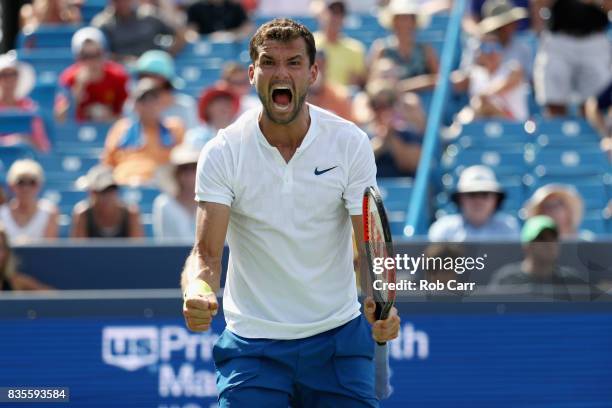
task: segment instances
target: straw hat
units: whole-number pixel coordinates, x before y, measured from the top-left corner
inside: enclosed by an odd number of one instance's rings
[[[511,3],[505,0],[487,0],[482,7],[483,11],[483,18],[478,25],[479,32],[482,35],[492,32],[504,26],[514,22],[528,17],[527,9],[520,7],[516,7]]]
[[[188,144],[184,143],[173,148],[170,154],[170,160],[168,164],[158,169],[156,176],[157,186],[168,195],[175,196],[178,192],[179,187],[175,177],[178,166],[190,164],[197,164],[199,158],[200,152]]]
[[[13,69],[17,71],[18,75],[18,81],[15,93],[16,99],[21,99],[27,96],[34,87],[36,80],[35,72],[31,65],[18,60],[15,51],[0,55],[0,72],[7,69]]]
[[[430,16],[423,14],[421,10],[422,8],[417,0],[391,0],[388,5],[380,10],[378,19],[381,26],[389,30],[392,29],[393,17],[400,15],[412,15],[416,16],[418,26],[422,27],[428,25],[430,18]]]
[[[583,202],[579,194],[573,186],[555,183],[551,183],[538,188],[531,197],[525,204],[526,216],[529,218],[541,214],[541,207],[544,202],[551,197],[556,196],[560,198],[570,209],[572,216],[572,225],[576,228],[581,224],[583,213]]]
[[[112,187],[116,187],[118,186],[114,178],[112,168],[105,165],[96,165],[89,170],[86,175],[79,177],[75,183],[78,189],[96,192],[100,192]]]

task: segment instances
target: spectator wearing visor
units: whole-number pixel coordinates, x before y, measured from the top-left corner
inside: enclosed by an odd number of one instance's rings
[[[469,167],[462,171],[456,189],[451,198],[460,210],[459,214],[445,215],[432,224],[429,230],[429,240],[433,242],[451,242],[503,240],[514,240],[519,238],[519,226],[517,220],[513,216],[498,212],[505,197],[502,187],[498,182],[493,171],[489,167],[481,165]]]
[[[74,64],[68,67],[60,76],[59,83],[63,90],[56,100],[55,109],[55,116],[57,120],[62,121],[66,119],[72,106],[74,110],[74,116],[77,121],[86,121],[109,122],[119,118],[128,95],[127,90],[128,75],[121,65],[108,59],[106,51],[106,40],[103,33],[96,28],[86,27],[77,31],[72,38],[72,52],[76,60]]]
[[[140,221],[140,216],[138,208],[124,204],[119,195],[119,187],[113,177],[112,169],[103,165],[96,165],[88,173],[77,180],[77,187],[89,192],[88,200],[77,203],[73,212],[71,238],[135,238],[143,236],[143,230]]]

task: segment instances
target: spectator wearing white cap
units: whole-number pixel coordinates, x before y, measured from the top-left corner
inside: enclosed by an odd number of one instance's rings
[[[195,238],[195,232],[197,203],[194,199],[196,173],[199,151],[189,144],[185,143],[174,148],[170,156],[170,164],[158,173],[158,184],[164,192],[155,199],[153,205],[153,229],[154,237],[160,239],[169,239],[193,242]]]
[[[153,49],[164,49],[174,56],[182,49],[186,42],[183,33],[179,33],[173,28],[156,15],[156,11],[149,6],[141,6],[134,0],[109,0],[106,8],[92,20],[92,25],[101,29],[106,36],[113,59],[127,63],[132,62],[146,51]]]
[[[55,113],[56,119],[62,121],[67,118],[69,110],[73,106],[75,113],[75,119],[79,121],[88,121],[109,122],[117,119],[120,115],[127,97],[127,83],[129,78],[123,67],[119,64],[109,60],[106,51],[106,40],[103,33],[99,29],[91,27],[86,27],[77,31],[72,38],[72,53],[77,61],[61,73],[59,83],[63,90],[56,100]]]
[[[28,64],[18,61],[15,53],[11,52],[0,56],[0,112],[13,111],[32,113],[33,117],[29,133],[23,134],[22,133],[0,134],[0,146],[15,145],[25,144],[30,145],[43,152],[49,152],[50,145],[42,118],[38,114],[38,108],[34,101],[27,96],[34,86],[35,80],[35,73],[33,68]]]
[[[138,208],[132,205],[126,205],[119,196],[119,187],[114,179],[112,169],[104,165],[96,165],[88,173],[77,180],[77,188],[89,191],[89,198],[76,204],[73,211],[71,237],[76,238],[136,238],[144,236]]]
[[[498,182],[493,171],[489,167],[481,165],[469,167],[462,171],[456,190],[452,195],[452,199],[458,206],[461,213],[443,216],[431,225],[428,236],[431,242],[457,242],[487,240],[516,240],[519,236],[519,226],[516,218],[508,214],[504,214],[498,211],[505,197],[502,187]]]
[[[0,223],[4,226],[11,244],[20,244],[39,240],[56,238],[58,234],[58,220],[59,214],[55,205],[44,199],[39,199],[38,195],[44,182],[44,172],[39,163],[30,159],[23,159],[13,162],[7,174],[7,181],[14,197],[7,203],[0,207]]]

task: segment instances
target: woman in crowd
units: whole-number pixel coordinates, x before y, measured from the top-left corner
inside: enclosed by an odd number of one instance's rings
[[[6,204],[0,207],[0,224],[3,224],[11,244],[22,243],[45,239],[51,239],[58,237],[58,220],[59,214],[57,208],[50,202],[44,199],[39,199],[38,195],[44,181],[44,175],[42,167],[36,162],[30,159],[23,159],[13,163],[7,174],[7,182],[14,196]]]
[[[578,237],[578,231],[582,221],[584,204],[581,197],[573,186],[551,183],[538,188],[533,194],[529,200],[525,203],[526,217],[529,218],[539,215],[546,215],[550,217],[554,220],[558,230],[560,239],[574,239]]]
[[[28,64],[18,61],[17,57],[15,53],[8,53],[0,56],[0,116],[2,112],[21,112],[34,114],[29,133],[13,133],[0,135],[0,146],[15,145],[22,144],[31,145],[40,151],[45,152],[49,151],[50,145],[42,118],[37,115],[38,108],[34,101],[27,96],[32,89],[35,83],[35,76],[34,69]]]
[[[119,195],[119,188],[114,179],[111,169],[103,165],[93,166],[88,173],[77,181],[79,188],[89,191],[89,199],[76,204],[73,213],[71,238],[137,238],[143,236],[143,230],[140,221],[140,214],[137,208],[124,204]]]
[[[171,149],[182,142],[184,134],[184,128],[180,119],[174,117],[163,119],[162,114],[164,106],[161,100],[161,91],[156,81],[150,78],[142,78],[138,83],[133,92],[134,106],[136,117],[125,117],[116,122],[109,131],[105,144],[102,162],[113,168],[114,176],[117,183],[121,185],[144,185],[152,183],[156,171],[159,167],[168,163]]]

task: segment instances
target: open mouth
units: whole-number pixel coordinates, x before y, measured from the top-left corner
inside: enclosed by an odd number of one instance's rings
[[[274,86],[272,90],[272,99],[274,107],[279,110],[283,111],[288,110],[292,101],[293,96],[292,92],[290,88],[286,86]]]

